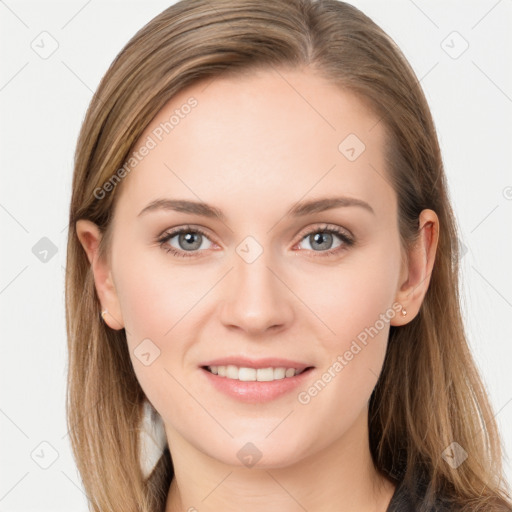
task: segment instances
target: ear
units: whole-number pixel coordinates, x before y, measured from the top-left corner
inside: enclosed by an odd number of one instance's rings
[[[112,273],[108,263],[99,257],[99,245],[102,238],[102,234],[96,224],[89,220],[81,219],[76,222],[76,229],[77,235],[86,253],[92,268],[96,290],[102,307],[102,311],[107,310],[107,314],[103,315],[103,319],[108,326],[115,330],[119,330],[124,328],[124,323],[117,294],[112,277]]]
[[[417,315],[429,286],[437,248],[439,235],[439,221],[435,211],[426,209],[421,212],[419,219],[419,236],[417,241],[409,251],[402,264],[402,269],[398,288],[395,299],[407,312],[406,317],[399,314],[394,316],[390,323],[397,326],[407,324]]]

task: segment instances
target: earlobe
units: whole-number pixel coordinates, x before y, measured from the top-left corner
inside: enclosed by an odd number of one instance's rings
[[[103,319],[108,326],[115,330],[121,330],[124,326],[119,301],[112,277],[112,272],[107,262],[99,256],[99,248],[102,237],[102,233],[97,225],[91,221],[84,219],[76,221],[76,230],[77,236],[88,258],[94,277],[96,291],[100,302],[101,311],[107,310],[107,314],[102,315]]]
[[[439,236],[439,221],[437,215],[433,210],[426,209],[421,212],[419,219],[419,235],[417,241],[408,252],[408,256],[406,264],[405,280],[398,283],[398,289],[395,300],[402,305],[403,308],[407,310],[407,321],[402,315],[398,315],[391,321],[391,325],[403,325],[409,322],[417,315],[428,289],[434,264]]]

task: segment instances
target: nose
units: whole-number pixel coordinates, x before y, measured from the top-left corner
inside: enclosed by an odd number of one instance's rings
[[[268,331],[276,332],[284,329],[292,323],[294,315],[293,302],[293,294],[286,285],[286,281],[279,271],[266,256],[265,250],[256,260],[251,263],[246,262],[235,253],[234,258],[234,267],[225,280],[223,289],[224,299],[221,306],[220,315],[221,322],[229,329],[239,328],[248,335],[255,336],[266,333]]]

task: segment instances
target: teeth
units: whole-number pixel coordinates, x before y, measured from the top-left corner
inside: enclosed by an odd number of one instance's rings
[[[270,368],[272,367],[258,369],[245,367],[239,367],[232,365],[225,366],[211,366],[207,367],[210,372],[219,376],[242,381],[272,381],[292,377],[301,373],[304,370],[297,370],[294,368],[284,368],[286,367]]]

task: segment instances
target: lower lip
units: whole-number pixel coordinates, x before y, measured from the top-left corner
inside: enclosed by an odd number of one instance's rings
[[[240,401],[248,403],[261,403],[273,400],[292,391],[305,383],[314,368],[310,368],[293,377],[287,377],[272,381],[241,381],[219,376],[210,372],[204,368],[200,368],[200,370],[217,390]]]

